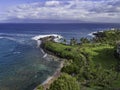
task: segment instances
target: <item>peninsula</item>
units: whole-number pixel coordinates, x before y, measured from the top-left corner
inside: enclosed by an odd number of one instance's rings
[[[63,42],[59,43],[58,42],[54,42],[54,37],[48,37],[43,39],[44,43],[41,44],[44,51],[50,54],[57,56],[57,57],[65,59],[64,61],[64,65],[61,69],[60,72],[61,73],[57,75],[57,79],[55,74],[52,79],[53,79],[55,75],[52,85],[51,82],[49,88],[44,88],[44,85],[42,85],[38,86],[37,90],[119,90],[120,88],[120,67],[119,55],[118,51],[119,49],[118,45],[120,40],[120,30],[118,29],[114,29],[116,30],[107,30],[102,32],[98,32],[94,33],[94,37],[91,39],[86,38],[84,37],[80,39],[80,43],[77,42],[79,42],[77,39],[73,38],[70,40],[69,44],[66,44],[66,40],[64,38]],[[49,79],[48,82],[49,84]]]

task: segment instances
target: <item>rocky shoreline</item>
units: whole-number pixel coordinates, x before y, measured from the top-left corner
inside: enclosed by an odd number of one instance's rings
[[[43,50],[47,54],[47,57],[46,58],[52,58],[54,60],[60,61],[60,64],[59,67],[56,69],[56,71],[53,73],[54,74],[46,79],[43,83],[37,86],[34,90],[39,90],[37,89],[39,86],[42,86],[44,88],[44,90],[47,90],[50,86],[61,75],[61,69],[63,68],[64,65],[64,60],[63,59],[56,56],[52,53],[47,50],[44,48],[44,44],[45,42],[52,41],[55,42],[55,39],[56,37],[55,36],[47,36],[48,37],[41,38],[37,40],[40,41],[41,43],[39,47],[42,48]],[[58,38],[58,37],[57,38]]]
[[[47,90],[50,86],[61,74],[61,69],[62,69],[64,65],[64,61],[59,58],[55,56],[51,55],[48,54],[47,58],[51,58],[55,60],[61,60],[60,63],[60,65],[59,66],[53,74],[53,75],[49,77],[41,84],[37,86],[34,90],[39,90],[37,89],[40,85],[41,86],[45,89],[43,90]]]

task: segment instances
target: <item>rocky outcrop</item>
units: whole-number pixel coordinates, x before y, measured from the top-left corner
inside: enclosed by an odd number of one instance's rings
[[[39,40],[43,41],[41,42],[44,43],[48,41],[54,41],[55,37],[53,36],[47,36],[49,37],[40,38]]]

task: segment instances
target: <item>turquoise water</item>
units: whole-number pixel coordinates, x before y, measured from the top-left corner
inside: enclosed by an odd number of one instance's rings
[[[31,90],[37,85],[43,82],[48,76],[52,75],[54,71],[55,71],[59,64],[59,62],[51,60],[47,60],[46,58],[43,58],[43,54],[40,49],[36,47],[37,45],[36,41],[34,41],[30,38],[33,37],[28,35],[27,36],[23,34],[22,35],[14,36],[17,34],[8,35],[10,34],[4,35],[5,36],[1,35],[0,42],[0,90]]]

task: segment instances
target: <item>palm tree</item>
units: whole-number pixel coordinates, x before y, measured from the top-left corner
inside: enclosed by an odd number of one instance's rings
[[[77,43],[77,39],[76,39],[73,37],[70,41],[70,45],[76,45]]]
[[[63,39],[63,43],[66,44],[67,40],[66,42],[66,39]]]

